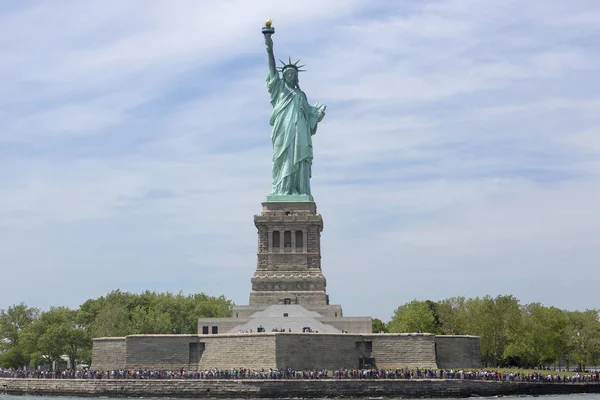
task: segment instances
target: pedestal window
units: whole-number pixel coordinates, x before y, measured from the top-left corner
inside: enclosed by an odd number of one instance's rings
[[[292,238],[291,231],[285,231],[284,234],[284,247],[287,248],[291,248],[292,246]]]
[[[304,245],[304,240],[303,231],[295,231],[295,245],[296,249],[303,249]]]

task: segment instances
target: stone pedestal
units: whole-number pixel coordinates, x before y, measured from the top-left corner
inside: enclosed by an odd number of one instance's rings
[[[252,278],[252,290],[250,294],[249,305],[253,307],[262,307],[279,304],[298,304],[307,308],[328,306],[329,301],[326,291],[326,280],[321,270],[320,234],[323,228],[322,217],[317,213],[316,204],[311,201],[268,201],[263,203],[262,214],[254,217],[254,222],[258,230],[258,259],[256,272]]]

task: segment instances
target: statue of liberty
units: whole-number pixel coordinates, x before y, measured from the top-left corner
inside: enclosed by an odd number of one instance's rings
[[[309,105],[305,94],[299,87],[298,74],[303,66],[289,59],[288,63],[280,62],[284,65],[278,69],[276,66],[273,48],[271,20],[268,20],[262,31],[264,35],[268,58],[269,74],[266,80],[273,111],[269,123],[273,127],[271,136],[273,147],[272,182],[272,193],[267,197],[267,201],[313,201],[310,188],[311,167],[313,158],[312,143],[312,136],[316,133],[317,125],[324,117],[326,106],[317,103],[313,106]]]

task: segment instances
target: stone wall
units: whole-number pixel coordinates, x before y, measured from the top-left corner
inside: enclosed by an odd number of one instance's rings
[[[435,335],[429,334],[418,334],[381,334],[363,335],[364,339],[372,341],[372,356],[375,360],[377,368],[400,368],[409,367],[436,368]]]
[[[92,362],[91,369],[97,369],[106,370],[122,368],[125,364],[126,352],[126,338],[122,337],[105,337],[103,338],[97,338],[93,339],[92,352]]]
[[[291,367],[299,369],[309,368],[314,369],[326,368],[333,369],[342,367],[351,368],[357,366],[361,357],[374,357],[377,368],[437,368],[475,368],[480,366],[479,347],[479,338],[471,336],[436,336],[429,334],[337,334],[275,333],[268,332],[248,334],[190,335],[132,335],[125,338],[99,338],[93,340],[93,369],[143,368],[170,369],[226,368],[243,367],[254,369]]]
[[[480,349],[480,338],[475,336],[461,336],[456,335],[452,336],[435,336],[437,363],[439,368],[477,368],[481,366]]]
[[[62,396],[125,397],[232,398],[344,398],[371,397],[410,398],[432,397],[443,398],[464,398],[472,396],[508,396],[588,393],[600,393],[600,384],[576,384],[480,381],[458,380],[276,380],[269,381],[253,380],[85,380],[21,379],[0,378],[0,393],[19,395],[58,395]]]
[[[362,341],[361,335],[339,334],[320,334],[290,333],[277,335],[277,368],[284,368],[289,367],[297,369],[337,369],[341,367],[348,367],[346,368],[358,367],[359,358],[367,356],[355,344]]]
[[[270,333],[261,333],[259,334],[241,334],[219,335],[200,335],[200,342],[204,344],[204,350],[200,357],[199,368],[238,368],[243,367],[252,369],[269,368],[275,368],[277,364],[276,359],[276,334]]]
[[[192,360],[190,355],[191,351],[190,343],[199,343],[199,335],[181,335],[131,335],[126,337],[126,341],[127,345],[125,361],[125,367],[130,368],[174,369],[184,368],[185,369],[197,369],[198,364]]]

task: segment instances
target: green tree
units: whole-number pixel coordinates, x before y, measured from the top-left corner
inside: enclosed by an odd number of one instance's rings
[[[197,333],[197,321],[199,317],[231,317],[233,303],[223,296],[217,297],[208,296],[203,293],[185,296],[181,293],[176,295],[171,293],[159,293],[147,291],[137,295],[133,295],[127,307],[132,325],[131,329],[133,333],[173,333],[177,334],[186,333]]]
[[[386,324],[381,320],[377,318],[373,318],[372,321],[372,332],[375,333],[387,333],[388,331]]]
[[[464,297],[454,297],[439,301],[436,308],[441,332],[446,335],[463,334],[469,334],[467,326],[468,326],[468,318],[466,306],[466,301]]]
[[[233,302],[222,295],[218,297],[209,296],[203,293],[193,295],[194,311],[198,317],[214,318],[219,317],[231,316],[233,306]],[[193,322],[197,325],[197,320]]]
[[[79,316],[81,324],[92,337],[121,337],[133,333],[131,318],[128,305],[132,302],[134,295],[116,290],[104,296],[94,299],[90,299],[83,303],[79,308]]]
[[[38,319],[27,327],[23,332],[23,340],[31,361],[35,365],[48,364],[60,360],[64,354],[69,358],[72,367],[76,366],[78,360],[85,358],[91,348],[91,339],[88,333],[83,327],[78,324],[78,312],[65,307],[52,307],[47,311],[42,313]]]
[[[80,306],[81,322],[92,337],[119,337],[131,334],[169,333],[176,334],[190,334],[197,333],[197,322],[199,317],[230,317],[234,304],[223,296],[217,297],[209,296],[203,293],[184,296],[181,292],[177,294],[146,291],[139,294],[133,294],[116,290],[100,298],[88,300]]]
[[[434,309],[432,309],[430,301],[422,301],[414,300],[409,303],[404,304],[396,309],[392,318],[388,325],[389,332],[414,332],[439,333],[439,327],[436,320],[436,313]]]
[[[486,366],[504,366],[511,365],[523,367],[544,367],[563,360],[570,364],[574,363],[581,367],[600,364],[600,320],[598,310],[591,310],[570,312],[536,303],[521,306],[518,299],[510,295],[501,295],[494,298],[490,296],[472,298],[456,297],[446,299],[436,302],[414,300],[397,308],[392,319],[386,326],[390,332],[411,332],[418,331],[445,334],[467,334],[479,336],[482,362]],[[379,331],[379,321],[373,320],[373,331]]]
[[[0,366],[7,368],[15,368],[22,367],[28,364],[28,358],[21,344],[21,333],[32,323],[39,317],[39,310],[36,308],[28,307],[25,303],[20,304],[11,306],[6,310],[0,310]]]
[[[105,307],[100,310],[96,317],[88,327],[88,332],[94,337],[122,337],[133,333],[133,327],[130,314],[126,307],[115,303],[108,303]]]
[[[520,328],[521,318],[521,314],[519,302],[514,296],[509,295],[493,297],[487,296],[482,298],[468,299],[465,304],[467,315],[467,331],[474,335],[480,336],[480,341],[482,360],[485,366],[503,366],[505,361],[504,356],[505,350],[509,343],[510,338],[516,336],[514,332],[518,332]]]
[[[133,330],[133,334],[150,334],[169,333],[173,333],[173,326],[171,322],[170,315],[165,311],[155,307],[146,308],[139,306],[131,310],[131,315]]]
[[[504,360],[511,360],[513,364],[517,364],[522,367],[541,367],[554,363],[564,357],[566,342],[567,317],[565,312],[554,307],[546,307],[537,302],[521,307],[520,321],[516,328],[510,331],[511,335],[504,352]]]
[[[577,311],[568,313],[568,327],[566,331],[566,336],[568,351],[567,360],[572,363],[576,363],[582,371],[588,365],[597,365],[600,361],[600,324],[598,310],[587,310],[582,312]]]

